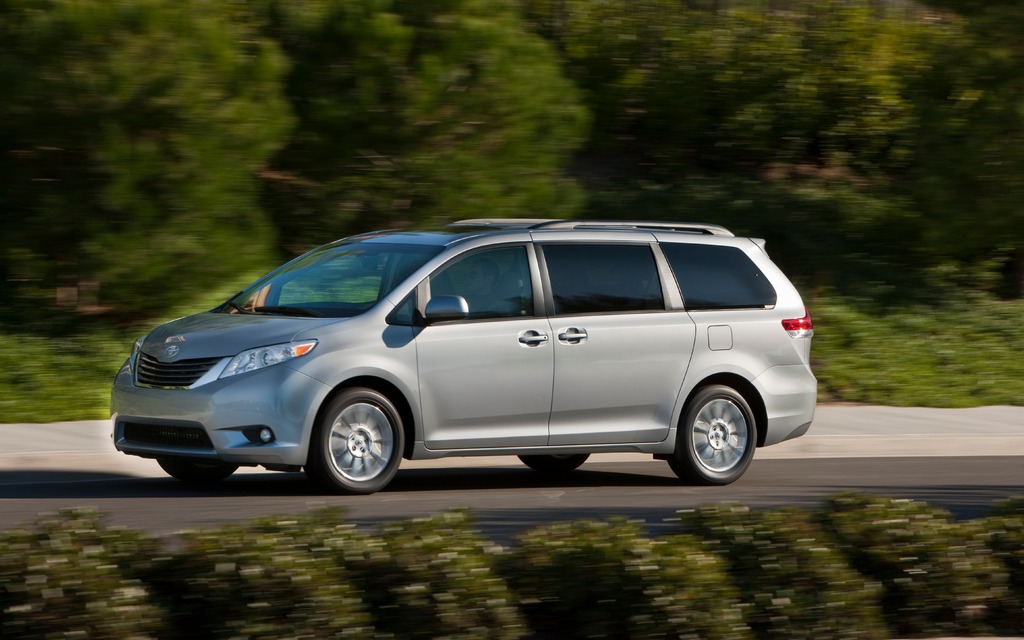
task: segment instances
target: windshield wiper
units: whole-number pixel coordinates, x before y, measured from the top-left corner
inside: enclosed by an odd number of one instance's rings
[[[299,307],[285,306],[262,306],[255,307],[251,310],[256,313],[275,313],[285,315],[304,317],[325,317],[324,314],[314,310]]]
[[[232,300],[229,300],[222,305],[222,309],[224,306],[229,307],[238,313],[246,313],[248,312]]]

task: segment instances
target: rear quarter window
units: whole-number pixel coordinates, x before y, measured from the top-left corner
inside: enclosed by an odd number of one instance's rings
[[[774,306],[778,300],[775,289],[753,261],[739,248],[727,246],[675,243],[666,243],[661,246],[670,264],[680,288],[687,309],[697,310],[752,308],[762,308]]]

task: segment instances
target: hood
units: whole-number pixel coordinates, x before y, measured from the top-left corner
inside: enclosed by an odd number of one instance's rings
[[[172,321],[157,328],[146,336],[142,349],[144,353],[165,362],[202,358],[233,356],[244,350],[292,341],[299,332],[338,322],[339,318],[300,318],[269,315],[235,314],[207,312]],[[177,347],[174,353],[168,353],[168,348]]]

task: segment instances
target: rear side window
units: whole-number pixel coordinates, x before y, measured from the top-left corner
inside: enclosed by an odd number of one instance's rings
[[[698,310],[771,307],[777,303],[777,293],[764,275],[743,251],[735,247],[695,244],[666,243],[661,245],[677,279],[687,309]]]
[[[543,245],[543,252],[551,284],[556,315],[652,310],[664,309],[663,295],[655,261],[651,248],[647,245],[572,244],[568,245]]]

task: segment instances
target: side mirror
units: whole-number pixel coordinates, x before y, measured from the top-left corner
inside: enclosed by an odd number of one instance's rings
[[[431,298],[427,303],[424,316],[427,324],[445,321],[458,320],[463,320],[469,315],[469,307],[467,301],[462,296],[444,295]]]

